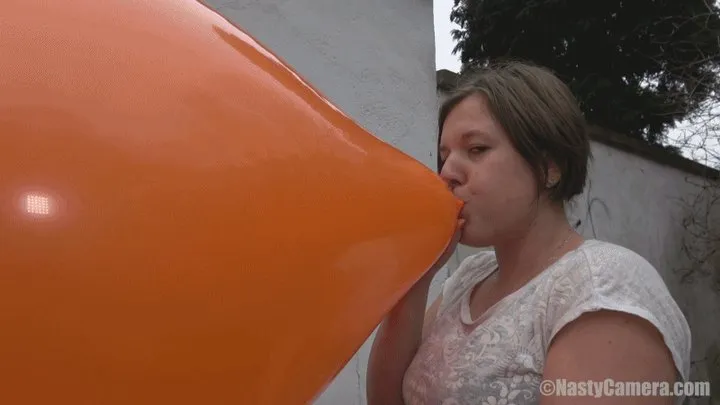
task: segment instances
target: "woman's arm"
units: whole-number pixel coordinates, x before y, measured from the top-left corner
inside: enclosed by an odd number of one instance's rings
[[[464,220],[459,218],[454,236],[439,259],[431,268],[410,290],[389,313],[380,326],[373,342],[369,358],[367,376],[367,395],[368,405],[404,405],[402,394],[402,384],[405,373],[413,359],[422,340],[423,332],[433,321],[442,298],[442,293],[426,311],[428,296],[431,282],[437,273],[447,262],[454,253],[461,237]]]
[[[395,306],[382,323],[375,337],[369,358],[367,380],[367,399],[369,405],[404,405],[402,397],[402,384],[405,373],[411,362],[421,342],[424,331],[433,321],[442,298],[442,293],[425,312],[431,279],[423,279]]]
[[[569,383],[585,382],[596,382],[595,392],[605,380],[632,382],[669,382],[671,389],[676,379],[676,371],[672,357],[659,331],[649,322],[639,317],[621,312],[603,310],[582,315],[560,331],[551,344],[547,355],[543,379],[550,382],[541,382],[541,405],[572,405],[581,404],[604,405],[670,405],[674,403],[674,397],[650,396],[629,396],[607,395],[611,392],[599,392],[585,393],[581,396],[559,396],[558,387],[554,384],[558,380],[563,380]],[[547,395],[554,388],[553,395]]]

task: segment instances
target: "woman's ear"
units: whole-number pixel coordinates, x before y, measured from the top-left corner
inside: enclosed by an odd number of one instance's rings
[[[546,182],[545,187],[549,189],[555,187],[559,182],[561,178],[561,172],[557,165],[553,161],[548,161],[547,165],[546,176]]]

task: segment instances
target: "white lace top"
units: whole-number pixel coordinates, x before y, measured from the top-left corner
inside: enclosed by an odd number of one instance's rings
[[[475,285],[490,275],[496,268],[494,252],[484,252],[467,258],[443,285],[443,298],[435,320],[406,373],[403,386],[405,405],[523,405],[538,404],[541,396],[539,391],[548,344],[561,328],[585,312],[601,309],[623,311],[647,319],[661,332],[674,360],[680,378],[687,381],[689,376],[691,340],[688,324],[657,271],[643,258],[630,250],[605,242],[589,239],[579,248],[569,253],[518,290],[496,303],[478,319],[471,319],[469,305],[470,292]]]

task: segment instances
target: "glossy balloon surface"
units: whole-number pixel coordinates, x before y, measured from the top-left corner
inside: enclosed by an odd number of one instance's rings
[[[237,27],[198,2],[186,0],[3,0],[0,13],[0,403],[17,405],[304,404],[316,397],[350,358],[389,309],[440,255],[453,233],[459,204],[430,169],[360,128],[297,75],[291,68]]]

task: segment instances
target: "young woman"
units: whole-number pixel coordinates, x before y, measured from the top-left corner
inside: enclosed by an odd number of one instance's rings
[[[369,405],[449,405],[672,404],[679,399],[663,394],[660,382],[688,381],[691,339],[688,324],[655,268],[634,252],[607,242],[583,239],[569,224],[565,214],[565,204],[584,190],[590,149],[585,120],[569,89],[548,70],[516,62],[484,69],[473,75],[445,101],[440,111],[439,172],[456,196],[465,202],[454,243],[426,276],[402,299],[381,324],[371,352],[367,380]],[[445,281],[441,295],[425,311],[430,282],[455,249],[457,242],[476,247],[492,246],[494,251],[471,256]],[[612,381],[651,382],[658,388],[641,396],[611,395],[623,387],[614,386]],[[571,389],[562,397],[563,380]]]

